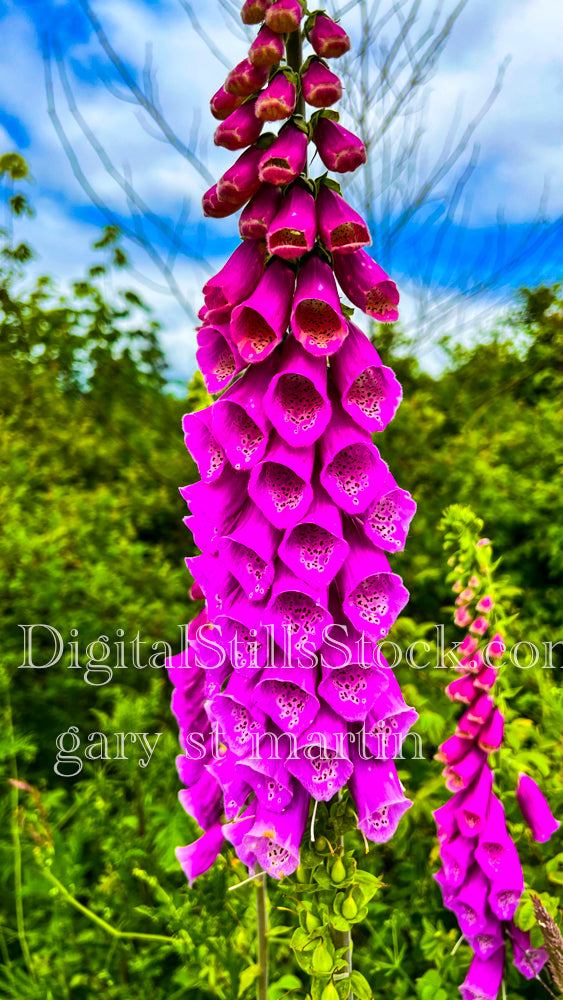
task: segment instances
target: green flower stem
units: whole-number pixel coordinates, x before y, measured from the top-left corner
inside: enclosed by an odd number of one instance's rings
[[[22,858],[20,834],[18,823],[19,791],[16,783],[18,779],[17,761],[15,756],[12,752],[10,765],[12,782],[11,787],[11,829],[14,857],[14,885],[16,920],[17,934],[22,954],[27,968],[32,979],[36,981],[35,971],[26,936],[22,886]],[[14,736],[12,715],[7,678],[5,682],[6,710],[5,715],[7,732],[10,745],[14,745]]]
[[[66,901],[85,916],[113,937],[122,940],[134,940],[165,943],[171,944],[181,949],[185,948],[186,940],[164,935],[136,932],[122,931],[114,927],[78,901],[58,879],[48,869],[44,869],[43,874],[59,891]]]
[[[268,980],[268,928],[267,905],[266,876],[264,872],[256,882],[257,939],[258,945],[258,955],[259,973],[257,981],[257,1000],[267,1000]]]
[[[302,37],[301,30],[297,30],[290,33],[287,38],[286,47],[286,56],[289,67],[299,75],[303,60],[302,51]],[[295,113],[304,117],[306,116],[305,103],[300,87],[298,93],[298,97],[295,110]]]

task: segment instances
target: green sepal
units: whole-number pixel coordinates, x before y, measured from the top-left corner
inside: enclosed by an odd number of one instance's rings
[[[373,994],[368,982],[362,974],[355,970],[351,973],[351,984],[353,995],[358,1000],[373,1000]]]
[[[292,116],[290,120],[294,124],[296,128],[305,133],[310,140],[312,137],[312,130],[311,123],[312,119],[308,123],[302,115],[297,114]]]
[[[328,176],[327,172],[316,179],[317,189],[319,190],[321,186],[326,186],[340,195],[342,195],[342,189],[340,183],[336,180]]]
[[[330,68],[328,62],[324,59],[313,53],[305,60],[301,67],[300,72],[301,74],[305,73],[313,61],[317,61],[321,63],[324,67],[328,69]]]
[[[335,833],[338,838],[342,837],[349,832],[357,829],[357,824],[358,818],[356,813],[353,808],[349,799],[344,799],[334,803],[331,808],[330,813],[331,823]]]
[[[272,145],[274,141],[277,137],[275,133],[270,132],[266,132],[261,134],[254,144],[256,148],[264,149],[268,149]]]
[[[358,869],[355,874],[355,882],[359,887],[361,891],[364,903],[367,903],[378,891],[383,885],[383,881],[381,877],[377,877],[362,869]]]
[[[313,133],[316,128],[321,118],[326,118],[339,123],[340,117],[338,111],[327,108],[325,109],[320,109],[312,114],[309,123]]]

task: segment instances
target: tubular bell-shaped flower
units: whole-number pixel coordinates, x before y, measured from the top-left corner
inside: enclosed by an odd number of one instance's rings
[[[264,398],[264,408],[269,419],[279,434],[289,444],[300,447],[312,444],[321,436],[331,417],[332,408],[327,395],[327,364],[304,350],[294,338],[288,338],[285,343],[276,373],[271,377]]]
[[[399,301],[399,294],[395,284],[375,261],[363,250],[348,254],[335,254],[334,261],[335,273],[339,284],[346,295],[355,305],[380,322],[395,322],[398,317],[397,305]]]
[[[319,59],[313,58],[301,75],[301,84],[304,100],[310,105],[316,108],[321,109],[328,107],[337,102],[342,96],[342,86],[339,78]]]
[[[326,117],[319,117],[314,133],[314,141],[321,159],[327,170],[342,173],[355,171],[358,167],[366,162],[366,152],[362,141],[354,134],[330,118]]]
[[[316,223],[315,202],[313,196],[298,182],[293,185],[285,196],[276,215],[270,224],[267,235],[267,244],[269,252],[287,259],[297,258],[311,250],[315,242],[316,234]]]
[[[294,335],[307,351],[318,357],[330,355],[337,351],[347,335],[347,326],[342,313],[334,276],[329,265],[314,254],[301,266],[297,281],[291,317],[291,324]]]
[[[398,294],[394,284],[363,251],[371,242],[365,222],[324,179],[308,177],[307,151],[311,134],[326,167],[345,173],[365,162],[364,144],[324,109],[339,98],[343,87],[322,59],[339,56],[350,47],[346,32],[323,14],[306,12],[301,0],[245,0],[242,22],[260,26],[246,59],[237,65],[211,100],[218,144],[242,152],[202,199],[206,215],[223,218],[244,207],[238,224],[242,243],[217,274],[206,282],[199,317],[197,357],[209,392],[222,394],[211,405],[184,418],[184,432],[201,480],[180,490],[191,511],[185,521],[201,554],[185,560],[195,581],[189,595],[205,604],[188,631],[188,653],[168,664],[183,754],[178,763],[183,807],[201,824],[205,836],[177,853],[190,882],[211,864],[225,841],[244,865],[282,879],[296,869],[311,802],[328,802],[348,784],[365,836],[377,842],[389,839],[408,806],[391,759],[416,717],[377,648],[406,601],[408,594],[384,555],[402,548],[415,504],[393,477],[370,436],[390,422],[400,401],[401,388],[366,336],[347,320],[334,274],[354,303],[377,318],[395,319]],[[481,743],[474,739],[473,758],[461,753],[444,762],[466,776],[499,735],[489,719]],[[277,134],[259,134],[263,121],[288,117]],[[299,51],[304,35],[316,51],[302,66]],[[491,916],[486,902],[480,946],[484,954]],[[202,734],[202,755],[191,754],[194,732]],[[307,123],[302,99],[320,111]],[[463,791],[471,808],[471,786]]]
[[[294,112],[296,103],[296,85],[284,72],[279,72],[273,78],[268,85],[260,94],[255,103],[255,113],[260,122],[285,120]]]
[[[468,583],[462,578],[457,578],[452,588],[457,595],[455,617],[457,625],[470,628],[458,649],[464,658],[456,665],[463,675],[448,686],[447,693],[451,700],[463,702],[467,707],[456,728],[456,735],[445,741],[440,748],[437,758],[447,763],[444,772],[447,787],[456,794],[435,813],[443,867],[439,875],[445,905],[456,913],[460,927],[475,955],[467,977],[460,990],[464,1000],[496,1000],[503,972],[505,957],[504,941],[507,935],[513,938],[513,963],[528,977],[535,976],[547,959],[541,948],[528,955],[529,939],[521,938],[512,921],[524,889],[523,872],[517,849],[507,827],[503,805],[493,790],[493,773],[488,759],[491,752],[501,747],[504,721],[491,693],[498,671],[488,663],[488,655],[502,656],[505,641],[498,631],[489,643],[483,638],[490,625],[489,620],[474,619],[476,608],[491,614],[496,604],[490,592],[483,595],[483,587],[489,587],[490,543],[487,539],[487,555],[479,554],[480,544],[474,545],[475,557],[467,554],[473,551],[464,539],[463,560],[470,566]],[[520,776],[535,797],[539,792],[538,809],[546,819],[546,840],[559,824],[553,818],[548,805],[532,780]],[[471,574],[473,557],[486,578]],[[522,798],[520,783],[516,797]],[[464,565],[455,568],[459,573]]]

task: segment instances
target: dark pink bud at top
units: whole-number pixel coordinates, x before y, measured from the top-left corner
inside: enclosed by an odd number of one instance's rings
[[[331,267],[314,254],[301,268],[299,272],[293,305],[291,324],[295,336],[309,352],[316,356],[327,356],[337,351],[349,331],[342,313],[336,285]]]
[[[210,101],[210,105],[212,116],[221,121],[225,119],[234,111],[238,108],[244,99],[244,96],[236,96],[227,92],[223,86],[213,96]]]
[[[256,115],[262,121],[274,121],[283,120],[289,117],[295,109],[296,99],[296,86],[284,73],[278,73],[261,93],[256,102]]]
[[[317,200],[317,213],[319,233],[324,243],[331,252],[351,253],[371,244],[371,238],[366,223],[358,213],[335,191],[326,185],[321,185]]]
[[[261,280],[251,296],[234,309],[232,316],[231,331],[233,339],[245,361],[255,363],[267,357],[281,341],[288,326],[294,282],[294,275],[290,268],[278,259],[274,259],[267,268]]]
[[[338,76],[331,71],[319,59],[313,59],[301,77],[301,82],[303,97],[308,104],[319,109],[329,107],[342,98],[342,86]]]
[[[240,209],[247,199],[247,197],[241,197],[234,199],[220,199],[218,195],[218,185],[216,184],[203,195],[202,202],[203,213],[205,217],[219,218],[223,218],[235,213]]]
[[[220,201],[235,202],[243,205],[260,188],[260,181],[258,177],[258,166],[262,154],[262,150],[252,147],[243,152],[219,179],[217,183],[217,191]]]
[[[274,31],[284,34],[293,32],[298,29],[303,14],[303,10],[298,0],[278,0],[267,9],[265,17],[266,25]]]
[[[342,27],[326,15],[318,15],[313,27],[309,33],[309,39],[316,54],[323,58],[336,58],[341,56],[350,49],[350,41],[349,37]]]
[[[244,209],[239,219],[239,233],[243,239],[252,238],[257,239],[266,238],[269,227],[279,208],[282,198],[282,192],[278,186],[263,183]]]
[[[520,773],[518,780],[516,795],[519,807],[523,817],[530,829],[535,840],[540,843],[548,841],[553,833],[559,828],[560,824],[554,817],[547,801],[541,790],[535,781],[527,775]]]
[[[241,12],[241,19],[244,24],[249,25],[259,24],[264,18],[266,10],[272,0],[245,0]]]
[[[257,36],[251,44],[248,55],[249,60],[253,65],[263,67],[269,67],[280,62],[284,55],[284,41],[280,34],[273,31],[265,24],[260,30]]]
[[[279,185],[285,185],[296,179],[305,167],[307,156],[307,139],[306,134],[290,122],[283,126],[274,142],[261,158],[259,168],[259,176],[261,181]]]
[[[311,250],[314,244],[316,236],[316,224],[315,201],[312,195],[299,183],[292,186],[285,196],[277,213],[269,228],[267,238],[267,244],[269,252],[287,259],[299,258],[306,252]]]
[[[398,317],[397,305],[399,301],[399,293],[395,284],[366,251],[360,250],[354,253],[334,255],[334,268],[337,279],[343,291],[356,306],[380,322],[395,322]]]
[[[217,127],[214,134],[214,142],[216,146],[220,146],[233,151],[241,149],[252,144],[259,136],[262,129],[262,123],[257,117],[255,112],[256,104],[256,99],[245,102]]]
[[[234,68],[228,75],[224,85],[224,89],[231,94],[244,97],[249,96],[260,90],[266,81],[268,76],[268,67],[253,66],[249,59],[245,59]]]
[[[313,139],[323,163],[328,170],[340,173],[353,171],[366,162],[366,151],[363,143],[356,135],[329,118],[321,117],[318,122],[314,132]]]

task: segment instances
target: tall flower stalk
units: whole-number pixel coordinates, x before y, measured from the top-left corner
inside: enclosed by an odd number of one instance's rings
[[[528,979],[537,978],[548,958],[544,948],[532,948],[530,933],[519,928],[514,918],[524,890],[524,878],[517,848],[507,828],[504,806],[494,789],[495,772],[492,755],[502,748],[504,717],[493,696],[505,652],[505,628],[495,588],[490,539],[473,536],[470,529],[481,526],[465,509],[452,507],[445,516],[446,548],[457,548],[450,561],[455,599],[454,623],[466,633],[455,651],[457,678],[445,689],[449,698],[464,708],[454,734],[440,746],[437,756],[443,763],[447,788],[454,796],[435,812],[442,869],[435,876],[441,887],[445,906],[455,913],[461,930],[475,955],[466,978],[460,989],[463,1000],[496,1000],[501,986],[509,945],[514,966]],[[521,773],[515,792],[523,817],[536,841],[547,841],[561,824],[555,820],[539,787],[532,778]]]
[[[220,218],[239,212],[242,243],[203,290],[197,357],[209,393],[220,394],[209,408],[186,416],[183,430],[202,479],[181,491],[191,512],[186,521],[201,554],[186,561],[195,581],[193,595],[205,602],[189,630],[189,648],[168,664],[183,753],[178,758],[182,805],[204,831],[198,841],[176,852],[190,883],[211,865],[227,840],[250,871],[285,879],[296,871],[297,884],[324,892],[314,912],[306,905],[300,952],[312,952],[303,965],[320,978],[323,1000],[351,993],[349,943],[320,933],[329,908],[331,928],[342,933],[363,916],[374,887],[343,849],[342,834],[357,823],[366,839],[379,843],[390,839],[408,805],[392,759],[416,714],[405,704],[396,680],[378,649],[409,597],[387,556],[402,549],[416,504],[397,484],[372,439],[393,418],[401,398],[401,387],[368,338],[352,320],[353,309],[341,296],[381,323],[396,320],[399,295],[395,284],[365,250],[371,240],[366,222],[343,199],[338,183],[325,173],[313,180],[307,173],[311,145],[328,172],[349,173],[366,162],[364,145],[328,109],[341,95],[340,81],[328,63],[351,46],[345,30],[321,12],[308,13],[299,0],[246,0],[241,19],[259,28],[246,59],[235,67],[210,102],[212,114],[220,121],[214,141],[238,153],[236,161],[203,197],[204,215]],[[336,799],[347,785],[355,807]],[[263,123],[279,122],[277,133],[262,131]],[[307,121],[306,106],[316,109]]]

